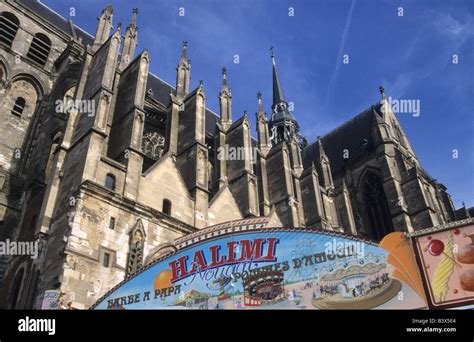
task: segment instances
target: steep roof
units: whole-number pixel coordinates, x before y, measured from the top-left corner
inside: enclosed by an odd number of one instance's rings
[[[162,104],[167,108],[170,103],[170,93],[174,91],[174,87],[169,84],[155,75],[150,72],[148,75],[146,88],[149,96]]]
[[[285,102],[285,100],[280,82],[278,76],[278,72],[277,74],[275,59],[273,55],[272,56],[272,65],[273,85],[273,105],[275,105],[281,102]]]
[[[270,122],[270,125],[282,121],[288,120],[296,122],[296,120],[292,113],[287,109],[288,105],[284,97],[283,92],[276,68],[276,64],[274,55],[272,53],[272,63],[273,85],[273,95],[272,114]]]
[[[366,110],[333,130],[320,138],[325,152],[329,159],[332,173],[335,174],[342,170],[345,165],[349,165],[353,163],[363,156],[368,151],[374,149],[371,130],[374,117],[373,110],[379,104]],[[318,163],[320,159],[320,155],[317,141],[305,147],[302,153],[303,163],[304,168],[310,167],[312,162]],[[349,151],[349,160],[344,162],[343,155],[344,148]]]
[[[170,93],[174,91],[174,87],[157,76],[151,73],[149,73],[147,80],[147,91],[151,90],[151,94],[149,91],[149,96],[162,104],[167,108],[170,103]],[[210,134],[214,134],[216,127],[216,120],[218,119],[218,115],[211,110],[206,107],[206,116],[205,120],[206,132]]]
[[[219,117],[218,115],[211,110],[207,108],[206,109],[206,119],[205,117],[206,132],[210,134],[214,135],[216,131],[216,122],[218,121]]]
[[[68,20],[48,7],[42,3],[36,0],[17,0],[15,1],[24,7],[35,13],[47,21],[72,37],[71,26]],[[75,31],[77,37],[82,38],[84,45],[88,44],[92,44],[94,39],[91,35],[86,32],[79,27],[73,24]]]

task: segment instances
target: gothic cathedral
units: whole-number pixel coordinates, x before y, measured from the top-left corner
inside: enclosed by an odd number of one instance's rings
[[[452,201],[445,188],[423,169],[382,89],[380,99],[352,119],[311,143],[301,135],[297,117],[285,97],[274,55],[268,65],[273,68],[273,98],[267,114],[262,94],[258,93],[256,100],[256,135],[252,131],[248,114],[232,113],[231,75],[223,68],[218,115],[206,106],[205,82],[191,82],[190,47],[185,41],[178,61],[175,86],[148,72],[151,57],[148,51],[135,52],[138,37],[136,9],[125,31],[119,26],[112,30],[113,10],[109,5],[100,15],[94,37],[37,1],[25,0],[0,2],[0,113],[2,125],[0,139],[0,236],[2,241],[39,241],[41,255],[36,260],[28,256],[3,257],[0,263],[0,286],[8,290],[0,299],[1,308],[39,308],[44,290],[61,289],[76,308],[87,308],[108,290],[141,267],[174,248],[173,240],[203,228],[230,221],[265,219],[269,227],[302,227],[344,232],[377,241],[394,230],[408,232],[456,220]],[[246,158],[222,158],[223,151],[244,150]]]

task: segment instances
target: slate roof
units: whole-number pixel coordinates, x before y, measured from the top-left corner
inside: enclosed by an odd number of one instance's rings
[[[218,120],[219,116],[208,108],[206,108],[206,123],[205,121],[206,128],[206,132],[210,134],[214,135],[216,131],[216,121]]]
[[[332,173],[337,174],[345,165],[349,165],[356,161],[369,151],[374,148],[371,130],[374,117],[373,108],[371,107],[333,130],[320,138],[325,152],[329,159]],[[310,167],[313,161],[317,164],[320,159],[319,151],[317,141],[304,148],[302,155],[304,169]],[[349,161],[343,161],[343,149],[349,149]],[[376,108],[379,104],[373,107]]]
[[[37,0],[17,0],[15,1],[38,15],[43,18],[47,21],[72,37],[71,27],[67,19],[65,18]],[[91,35],[84,31],[78,26],[74,25],[76,35],[82,39],[84,45],[88,44],[92,44],[94,39]]]
[[[148,75],[146,88],[149,96],[162,104],[167,108],[170,103],[170,93],[175,89],[171,85],[162,80],[154,74],[149,73]]]
[[[170,92],[174,91],[174,87],[169,84],[161,79],[157,76],[151,73],[149,73],[147,81],[147,92],[151,89],[151,93],[148,95],[162,104],[166,107],[170,104]],[[206,116],[205,120],[206,132],[210,134],[214,134],[216,127],[216,120],[219,116],[211,110],[206,107]]]
[[[456,220],[460,220],[472,217],[474,217],[474,207],[467,208],[464,206],[460,208],[459,208],[454,211]]]

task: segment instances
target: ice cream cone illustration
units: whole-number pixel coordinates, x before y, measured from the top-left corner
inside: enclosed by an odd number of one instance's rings
[[[449,290],[449,281],[451,276],[454,271],[455,265],[453,251],[453,237],[452,232],[448,232],[447,239],[445,245],[438,240],[433,240],[430,246],[430,253],[442,254],[442,257],[434,273],[432,285],[434,294],[440,301],[444,301],[447,294]],[[436,242],[439,241],[439,244]]]

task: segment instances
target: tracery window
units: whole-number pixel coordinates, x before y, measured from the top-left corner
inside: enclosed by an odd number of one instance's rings
[[[366,213],[368,227],[368,231],[371,236],[370,237],[377,241],[381,240],[385,235],[393,231],[393,227],[389,208],[383,187],[382,181],[379,176],[373,173],[368,173],[365,177],[362,188],[363,193],[364,205]]]

